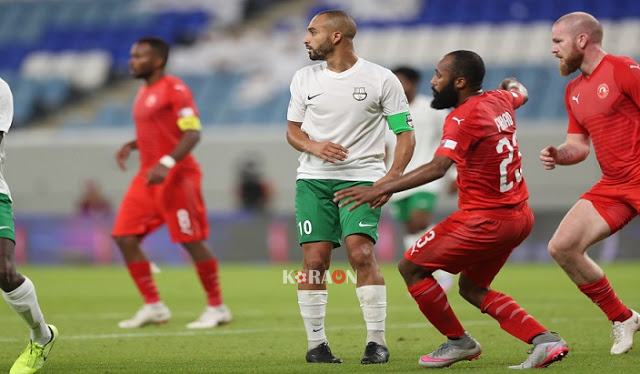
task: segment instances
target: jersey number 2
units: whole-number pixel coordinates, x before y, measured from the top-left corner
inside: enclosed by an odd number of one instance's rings
[[[517,146],[517,141],[515,132],[512,137],[512,142],[510,142],[508,138],[504,137],[500,139],[496,147],[497,153],[502,154],[505,148],[508,150],[508,154],[506,158],[502,160],[499,167],[500,175],[500,192],[504,193],[510,190],[515,186],[513,181],[508,182],[508,165],[513,162],[514,154],[514,147]],[[515,169],[515,175],[516,183],[519,183],[522,179],[522,168]],[[522,157],[519,151],[518,152],[518,157]]]

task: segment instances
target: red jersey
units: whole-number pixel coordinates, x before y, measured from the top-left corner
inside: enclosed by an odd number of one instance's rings
[[[606,55],[591,74],[578,76],[567,85],[565,96],[565,103],[569,117],[568,133],[583,134],[590,136],[605,181],[617,183],[640,179],[640,64],[629,57]]]
[[[522,175],[521,157],[516,137],[515,109],[523,104],[525,98],[519,93],[501,90],[494,90],[470,97],[446,117],[441,144],[434,154],[448,157],[456,163],[458,175],[457,182],[459,197],[459,208],[463,210],[505,208],[516,205],[528,199],[528,191]]]
[[[198,116],[197,108],[189,89],[179,78],[171,76],[165,76],[150,86],[144,85],[139,89],[134,102],[133,115],[136,126],[136,142],[140,156],[141,171],[154,166],[162,156],[172,153],[182,136],[182,132],[178,126],[178,118],[188,116]],[[193,155],[189,154],[177,163],[175,167],[184,168],[200,168]]]

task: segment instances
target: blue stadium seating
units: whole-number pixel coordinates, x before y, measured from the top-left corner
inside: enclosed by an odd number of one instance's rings
[[[421,11],[412,18],[407,19],[369,20],[365,19],[358,22],[360,28],[397,26],[461,24],[488,23],[496,24],[512,22],[525,23],[543,21],[552,21],[564,14],[574,11],[583,11],[598,15],[601,19],[619,20],[640,17],[640,3],[636,0],[617,0],[613,1],[591,0],[492,0],[485,1],[475,0],[429,0],[423,2]],[[337,2],[329,0],[315,2],[317,4],[308,11],[308,19],[319,11],[336,8]]]
[[[71,90],[68,82],[58,79],[52,79],[41,81],[36,81],[22,77],[18,74],[11,71],[1,71],[0,77],[8,83],[12,90],[14,101],[14,127],[20,127],[25,125],[32,117],[40,112],[47,111],[56,110],[70,98]]]
[[[4,72],[3,78],[7,76],[7,71],[18,72],[24,60],[32,51],[86,51],[98,49],[107,51],[112,55],[114,72],[126,72],[130,45],[137,39],[144,36],[159,36],[171,43],[184,40],[191,40],[209,24],[210,18],[208,14],[201,10],[179,11],[165,11],[160,13],[140,12],[134,8],[135,2],[123,0],[80,1],[74,0],[42,0],[29,2],[15,1],[0,2],[0,70]],[[56,79],[46,82],[35,83],[18,77],[12,77],[10,84],[16,98],[15,124],[21,125],[39,113],[57,109],[70,97],[69,84]],[[39,89],[33,89],[39,85]]]
[[[127,71],[130,45],[140,37],[150,35],[160,36],[171,43],[195,40],[200,32],[213,22],[213,16],[201,10],[152,12],[137,10],[135,1],[121,0],[80,1],[75,0],[0,1],[0,76],[9,82],[16,98],[16,125],[23,125],[36,115],[56,110],[77,94],[66,81],[58,79],[29,80],[17,74],[26,58],[33,51],[61,52],[99,50],[107,51],[112,57],[112,72],[115,76],[122,75]],[[358,19],[359,29],[385,31],[389,28],[405,27],[409,30],[426,26],[477,25],[506,25],[548,22],[569,11],[582,10],[614,22],[640,18],[640,1],[636,0],[442,0],[424,0],[418,11],[405,17]],[[202,120],[205,125],[266,123],[281,124],[285,121],[287,103],[289,99],[288,87],[284,86],[264,101],[246,108],[233,96],[246,76],[234,71],[213,71],[181,76],[192,90],[200,108]],[[489,66],[485,82],[485,88],[494,88],[504,76],[514,75],[526,84],[531,94],[530,102],[518,112],[519,118],[556,119],[564,116],[563,97],[565,80],[558,77],[556,67],[536,65],[522,66],[513,62],[500,60],[501,66]],[[100,108],[91,126],[127,126],[131,124],[129,102],[106,103]],[[318,0],[309,12],[309,17],[321,9],[336,8],[336,0]],[[432,75],[430,70],[424,72],[425,82]],[[423,83],[421,88],[428,94],[428,85]],[[349,3],[341,0],[338,5]]]
[[[43,110],[48,111],[53,111],[60,108],[70,96],[70,89],[69,84],[67,81],[60,79],[49,79],[51,80],[41,81],[39,89],[40,94],[39,96],[40,104]]]
[[[288,88],[284,87],[269,99],[261,104],[245,108],[234,102],[232,94],[244,77],[236,73],[224,73],[218,72],[205,75],[190,74],[180,77],[191,89],[199,108],[202,121],[205,126],[226,125],[240,126],[250,124],[260,124],[282,126],[286,121],[286,111],[290,96]],[[494,66],[487,69],[483,88],[487,90],[497,88],[504,77],[515,76],[528,87],[530,98],[529,102],[517,111],[518,118],[532,120],[557,120],[565,117],[564,98],[564,88],[569,79],[559,78],[557,67],[547,66]],[[133,126],[131,116],[131,107],[133,96],[125,103],[105,103],[90,126],[97,127],[120,127]],[[420,87],[421,93],[431,96],[430,86],[426,84],[434,71],[430,69],[422,71],[423,81]]]

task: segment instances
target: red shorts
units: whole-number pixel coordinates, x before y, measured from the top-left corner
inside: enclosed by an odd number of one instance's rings
[[[581,196],[581,198],[590,201],[599,214],[608,224],[612,233],[618,231],[637,215],[640,210],[640,184],[627,183],[625,184],[615,184],[605,181],[601,181],[596,184],[588,191]]]
[[[113,236],[146,235],[166,222],[172,242],[184,243],[189,242],[207,240],[209,230],[204,202],[201,192],[201,173],[197,170],[183,170],[177,169],[172,171],[161,185],[147,186],[146,172],[140,172],[134,178],[122,202],[114,225]]]
[[[529,205],[525,203],[518,207],[507,209],[456,211],[425,234],[410,248],[405,252],[404,257],[415,264],[433,270],[442,269],[452,274],[460,273],[474,281],[478,285],[482,287],[488,287],[511,253],[529,234],[533,227],[534,217]]]

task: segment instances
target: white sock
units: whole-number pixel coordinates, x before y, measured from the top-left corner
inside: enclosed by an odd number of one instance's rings
[[[443,270],[438,270],[432,273],[433,276],[440,285],[443,290],[445,293],[450,289],[453,284],[454,279],[454,275]]]
[[[308,351],[327,341],[324,325],[324,320],[326,313],[326,308],[328,296],[327,290],[297,290],[298,303],[300,308],[300,313],[303,319],[308,341]]]
[[[45,321],[42,313],[38,304],[35,288],[31,280],[25,277],[25,281],[17,288],[7,293],[2,292],[4,298],[11,308],[23,318],[29,326],[31,330],[31,340],[41,345],[47,344],[51,339],[51,333]]]
[[[385,335],[385,327],[387,300],[386,295],[386,286],[382,285],[367,285],[356,288],[356,293],[358,297],[363,314],[367,329],[367,342],[374,342],[386,346]]]
[[[415,243],[422,235],[420,234],[408,234],[403,237],[403,242],[405,251],[412,247]]]

